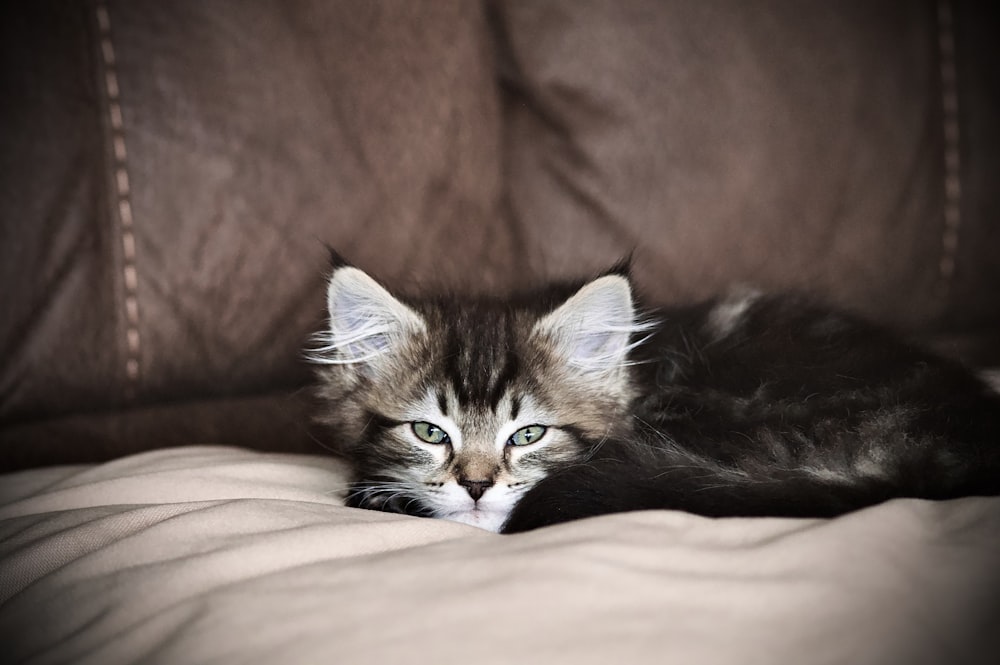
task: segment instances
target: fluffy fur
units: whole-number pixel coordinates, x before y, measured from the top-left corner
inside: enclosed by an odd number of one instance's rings
[[[587,283],[556,285],[511,300],[395,297],[359,269],[342,265],[335,268],[327,289],[330,323],[309,355],[320,366],[320,420],[331,430],[329,441],[355,470],[347,501],[354,506],[444,518],[511,532],[604,513],[653,508],[679,509],[711,516],[831,516],[896,497],[948,498],[1000,492],[1000,398],[963,367],[914,347],[870,324],[797,298],[742,291],[716,301],[640,314],[626,270],[619,268]]]

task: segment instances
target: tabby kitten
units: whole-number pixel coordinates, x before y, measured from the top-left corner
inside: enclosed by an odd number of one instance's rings
[[[320,365],[321,422],[330,427],[332,444],[355,472],[347,499],[351,506],[449,519],[496,531],[513,532],[604,513],[655,508],[677,509],[710,516],[831,516],[896,497],[946,498],[1000,493],[1000,398],[971,373],[956,364],[913,347],[871,325],[794,297],[742,292],[700,304],[643,313],[636,305],[626,268],[619,268],[584,284],[557,285],[511,300],[395,297],[361,270],[342,264],[334,269],[328,288],[329,326],[309,358]]]

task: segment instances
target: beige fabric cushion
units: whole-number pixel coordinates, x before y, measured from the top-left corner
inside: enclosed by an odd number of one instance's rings
[[[343,468],[328,458],[258,454],[232,448],[183,448],[126,458],[104,466],[62,467],[0,477],[0,643],[11,662],[135,663],[315,663],[319,662],[550,663],[679,662],[703,665],[760,663],[908,665],[993,662],[1000,639],[995,629],[1000,617],[1000,499],[972,499],[936,504],[913,500],[896,501],[833,520],[709,519],[663,511],[607,516],[514,536],[501,536],[456,523],[343,508],[338,494],[344,483]]]

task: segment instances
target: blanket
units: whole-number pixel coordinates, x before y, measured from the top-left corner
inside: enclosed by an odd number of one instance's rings
[[[506,537],[458,523],[344,508],[345,469],[336,460],[320,456],[264,454],[228,447],[187,447],[145,453],[101,465],[36,469],[0,477],[0,657],[4,663],[477,663],[720,663],[873,664],[994,663],[1000,651],[1000,498],[971,498],[940,503],[900,499],[835,519],[709,519],[678,512],[650,511],[600,517]]]

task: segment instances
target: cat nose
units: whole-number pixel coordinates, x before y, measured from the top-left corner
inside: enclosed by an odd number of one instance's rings
[[[493,486],[494,482],[493,480],[479,480],[459,479],[458,483],[465,488],[474,501],[478,501],[489,487]]]

